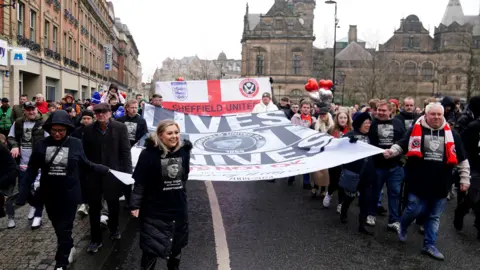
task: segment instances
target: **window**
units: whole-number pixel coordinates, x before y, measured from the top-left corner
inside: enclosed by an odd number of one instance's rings
[[[55,86],[50,85],[46,85],[46,100],[56,100],[55,96],[56,88]]]
[[[400,72],[400,64],[396,62],[391,62],[389,65],[389,67],[388,72],[392,75],[398,75]]]
[[[17,19],[18,23],[17,28],[17,35],[19,36],[23,36],[24,34],[24,30],[25,12],[25,6],[23,3],[19,2],[18,4],[17,13]]]
[[[442,79],[442,83],[443,85],[447,85],[448,83],[448,75],[443,75]]]
[[[85,46],[84,51],[84,64],[87,68],[88,67],[88,63],[89,59],[86,57],[88,56],[87,53],[87,49]]]
[[[64,45],[63,43],[64,48],[64,52],[62,53],[64,53],[64,57],[67,57],[67,35],[68,34],[64,33],[64,37],[63,39],[64,43],[63,41]]]
[[[44,48],[50,49],[50,22],[46,20],[45,22],[44,39]]]
[[[52,39],[53,45],[53,51],[58,52],[57,47],[57,40],[58,28],[55,26],[53,26],[53,35]]]
[[[462,78],[461,76],[456,76],[456,80],[457,82],[461,82]]]
[[[283,28],[283,20],[276,20],[275,25],[275,29],[278,30],[282,30]]]
[[[406,62],[404,68],[404,73],[406,76],[413,77],[418,75],[417,70],[416,64],[413,62]]]
[[[428,62],[429,63],[424,63],[422,66],[422,76],[424,81],[428,82],[433,80],[434,78],[434,69],[433,64]]]
[[[300,56],[298,55],[294,55],[293,64],[293,73],[296,75],[300,74]]]
[[[262,55],[257,55],[256,64],[256,75],[263,75],[264,71],[264,59]]]
[[[83,47],[84,46],[80,45],[80,61],[81,65],[85,66],[83,65],[85,65],[84,60],[84,56],[83,52],[84,53]]]
[[[36,12],[32,10],[30,10],[30,40],[34,42],[36,42],[36,21],[37,15],[36,17]]]
[[[461,83],[457,83],[456,86],[456,90],[461,90]]]
[[[70,37],[68,37],[68,47],[67,54],[67,58],[72,59],[72,38]]]
[[[73,45],[72,58],[75,62],[79,59],[77,59],[76,51],[77,45],[75,40],[72,42],[74,42]]]

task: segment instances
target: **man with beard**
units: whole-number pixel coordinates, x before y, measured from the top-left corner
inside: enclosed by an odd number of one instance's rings
[[[114,170],[132,174],[132,164],[129,139],[127,127],[122,123],[111,119],[112,115],[110,105],[105,103],[101,103],[94,106],[93,110],[97,121],[93,124],[85,127],[82,140],[86,156],[91,162],[104,165]],[[97,252],[102,245],[102,234],[99,223],[102,206],[102,195],[108,205],[109,219],[108,225],[110,232],[110,238],[118,241],[121,237],[118,227],[119,213],[119,199],[121,196],[125,185],[112,175],[102,176],[94,174],[90,174],[87,178],[86,185],[91,231],[91,241],[86,252],[93,253]]]
[[[23,104],[28,101],[28,95],[24,94],[23,93],[20,97],[19,102],[21,104],[14,105],[12,111],[11,118],[12,122],[16,121],[18,118],[23,117],[24,113],[23,114],[24,109]]]
[[[32,188],[26,183],[27,172],[26,172],[32,151],[43,138],[50,135],[41,128],[44,122],[35,105],[33,102],[28,101],[23,104],[24,108],[24,117],[17,120],[12,126],[8,135],[8,143],[11,148],[12,157],[16,159],[19,164],[20,170],[18,176],[19,193],[25,192],[24,190]],[[35,194],[27,198],[31,208],[27,218],[33,221],[31,226],[33,230],[40,227],[42,223],[43,206],[40,202],[38,192],[35,192]],[[8,228],[14,228],[16,224],[12,216],[8,223]],[[17,200],[17,203],[21,205],[26,203]]]

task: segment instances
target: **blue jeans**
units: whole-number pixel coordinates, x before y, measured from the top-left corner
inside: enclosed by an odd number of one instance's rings
[[[25,191],[28,195],[27,200],[29,204],[33,207],[35,207],[35,212],[34,217],[42,217],[43,211],[44,206],[40,199],[40,195],[37,191],[33,196],[31,193],[31,186],[26,182],[27,180],[27,172],[25,171],[20,170],[18,174],[18,176],[19,198]]]
[[[402,184],[404,180],[404,171],[402,167],[398,166],[390,169],[376,169],[377,177],[377,183],[378,191],[376,194],[380,195],[382,191],[382,188],[386,182],[387,187],[388,205],[389,216],[388,221],[389,224],[400,221],[400,206],[401,192]],[[370,213],[373,215],[375,213]]]
[[[401,218],[401,228],[402,232],[406,232],[409,226],[417,217],[421,216],[425,217],[424,230],[424,247],[436,245],[437,236],[440,223],[440,217],[444,210],[447,200],[446,198],[442,199],[436,199],[428,200],[422,199],[410,193],[408,196],[408,204]]]

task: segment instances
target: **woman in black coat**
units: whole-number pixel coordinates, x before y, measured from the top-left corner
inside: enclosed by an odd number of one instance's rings
[[[133,216],[140,218],[140,247],[143,252],[141,263],[141,270],[154,269],[158,257],[166,259],[168,270],[179,269],[181,250],[188,242],[188,219],[187,196],[185,187],[189,172],[190,154],[192,147],[190,141],[180,141],[180,130],[178,124],[170,119],[159,122],[156,133],[152,133],[146,141],[146,147],[141,154],[132,177],[136,180],[130,203]]]
[[[366,158],[342,165],[342,170],[347,170],[360,175],[360,181],[358,186],[360,211],[358,219],[359,219],[359,232],[368,235],[373,235],[365,228],[369,210],[373,209],[376,205],[375,197],[374,195],[376,188],[376,175],[372,158],[367,156]],[[353,122],[353,131],[348,132],[344,137],[350,137],[351,142],[355,142],[358,140],[369,144],[368,134],[372,120],[370,115],[367,111],[357,116]],[[355,193],[351,194],[344,191],[344,200],[342,204],[340,218],[342,223],[346,223],[348,210],[356,195]]]
[[[108,174],[109,168],[102,165],[91,163],[86,157],[83,150],[82,142],[79,139],[68,136],[74,129],[68,113],[62,110],[58,110],[50,115],[44,124],[43,129],[51,135],[39,142],[33,151],[29,161],[27,172],[27,180],[28,186],[32,185],[38,173],[41,168],[41,186],[39,189],[40,197],[45,206],[49,218],[57,236],[57,250],[55,258],[56,262],[56,269],[67,269],[68,264],[73,262],[73,256],[75,251],[72,236],[73,223],[75,218],[77,205],[81,203],[80,170],[89,171],[104,175]],[[28,194],[29,190],[25,189],[23,193],[19,193],[19,198],[25,198]],[[23,202],[26,200],[19,200]]]

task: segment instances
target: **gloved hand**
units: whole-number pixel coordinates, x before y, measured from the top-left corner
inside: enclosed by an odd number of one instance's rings
[[[349,136],[349,142],[351,143],[355,143],[359,140],[354,136]]]

